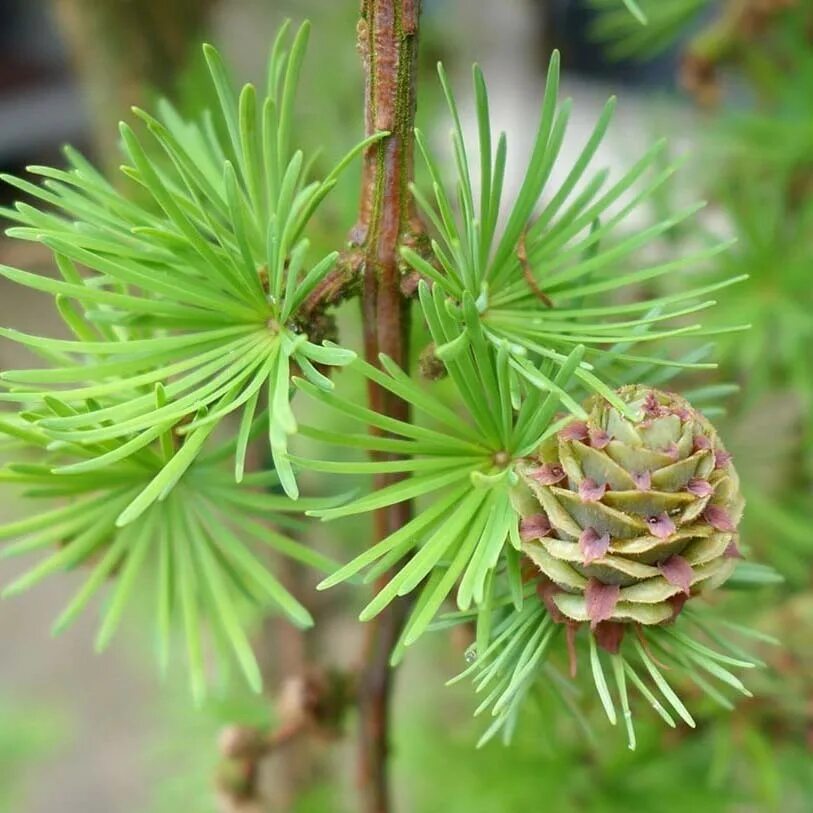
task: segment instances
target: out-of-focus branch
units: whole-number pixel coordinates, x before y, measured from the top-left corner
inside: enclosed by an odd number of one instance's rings
[[[262,762],[270,757],[293,745],[302,737],[311,737],[330,741],[340,736],[346,711],[355,698],[354,680],[342,672],[312,671],[308,674],[290,678],[284,683],[277,702],[278,726],[268,733],[252,727],[232,725],[222,731],[219,744],[222,760],[217,779],[219,800],[223,813],[259,813],[266,810],[260,782]]]
[[[772,24],[787,10],[797,5],[800,0],[727,0],[716,18],[691,38],[683,54],[680,77],[681,84],[702,107],[714,107],[720,102],[722,94],[719,72],[722,66],[741,57],[746,49],[769,31]]]
[[[145,91],[169,92],[173,90],[179,74],[185,67],[205,28],[209,11],[215,0],[95,0],[53,0],[53,5],[92,115],[94,145],[103,164],[110,169],[118,165],[117,151],[118,131],[111,123],[126,115],[131,105],[143,103]]]

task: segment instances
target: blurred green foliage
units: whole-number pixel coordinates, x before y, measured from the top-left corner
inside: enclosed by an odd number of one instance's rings
[[[28,787],[39,779],[37,771],[45,761],[66,739],[67,728],[63,715],[48,706],[27,702],[21,704],[3,696],[0,700],[0,813],[21,813],[23,801]]]

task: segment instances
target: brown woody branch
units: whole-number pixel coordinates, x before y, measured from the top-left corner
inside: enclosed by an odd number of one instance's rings
[[[403,272],[399,249],[406,244],[422,252],[427,242],[408,187],[413,177],[413,131],[416,101],[415,87],[420,0],[363,0],[357,36],[366,79],[366,135],[387,131],[390,135],[368,147],[363,157],[362,186],[358,221],[351,233],[351,248],[343,254],[333,272],[314,290],[303,308],[302,320],[311,326],[321,318],[330,318],[325,310],[360,292],[361,296],[365,358],[376,365],[380,354],[386,354],[403,368],[408,368],[409,300],[414,294],[418,279]],[[406,618],[408,602],[396,601],[368,625],[363,655],[353,689],[359,712],[359,782],[362,810],[366,813],[391,813],[387,764],[392,674],[389,660]],[[219,786],[225,813],[255,813],[263,808],[259,788],[259,767],[262,760],[305,734],[324,732],[325,719],[315,722],[313,712],[283,715],[280,727],[270,734],[242,728],[227,728],[221,744],[224,759]],[[374,411],[409,422],[410,405],[371,382],[368,386],[368,402]],[[407,502],[375,512],[375,542],[408,523],[413,508]],[[397,480],[397,475],[379,475],[373,485],[378,490]],[[385,576],[376,589],[389,579]]]
[[[364,66],[366,85],[366,135],[385,131],[391,134],[369,147],[364,155],[359,219],[350,239],[361,255],[362,311],[366,360],[376,365],[382,352],[406,369],[409,337],[408,300],[402,291],[401,245],[418,241],[423,232],[408,188],[413,176],[413,131],[416,102],[416,74],[420,0],[363,0],[358,28],[358,45]],[[391,809],[387,764],[391,690],[393,676],[389,661],[407,615],[408,605],[404,599],[393,603],[368,625],[364,656],[359,675],[359,782],[364,813],[388,813]],[[410,421],[409,404],[371,382],[368,386],[368,401],[373,410],[404,421]],[[412,506],[402,503],[378,511],[375,516],[375,541],[379,540],[410,521]],[[381,489],[398,479],[392,475],[378,475],[373,488]],[[385,575],[377,589],[390,578]]]
[[[280,721],[277,727],[270,732],[247,726],[227,726],[220,735],[220,750],[222,758],[217,781],[222,813],[259,813],[265,808],[260,786],[260,768],[263,761],[304,736],[332,741],[341,735],[346,711],[356,698],[355,677],[344,673],[311,670],[308,674],[291,678],[284,683],[277,704]]]

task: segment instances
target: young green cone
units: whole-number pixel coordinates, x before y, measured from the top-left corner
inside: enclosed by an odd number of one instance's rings
[[[524,552],[545,576],[542,593],[556,617],[573,622],[589,622],[592,628],[606,621],[657,625],[672,620],[692,594],[721,585],[732,572],[738,555],[736,528],[744,508],[737,475],[713,425],[680,396],[641,386],[628,386],[617,393],[636,416],[631,420],[602,398],[595,396],[586,403],[587,421],[573,421],[540,448],[538,459],[519,464],[521,484],[514,499],[522,517],[520,529]]]

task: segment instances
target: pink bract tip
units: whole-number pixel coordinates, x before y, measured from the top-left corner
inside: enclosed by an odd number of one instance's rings
[[[541,538],[549,534],[551,530],[551,526],[546,514],[541,513],[527,517],[521,519],[519,529],[521,541],[526,542]]]
[[[603,429],[590,429],[588,434],[591,447],[600,450],[605,448],[611,440],[611,436]]]
[[[676,527],[672,519],[664,512],[658,516],[650,517],[647,521],[648,528],[653,535],[661,539],[665,539],[672,535],[675,531]]]
[[[710,439],[703,435],[695,435],[693,439],[693,447],[694,451],[701,451],[710,450],[712,445]]]
[[[723,468],[728,465],[731,461],[733,456],[728,452],[721,448],[715,451],[715,468]]]
[[[579,547],[583,557],[583,564],[587,565],[596,560],[601,558],[607,553],[610,543],[610,538],[609,534],[599,535],[597,531],[592,527],[588,527],[582,533],[579,538]]]
[[[592,577],[588,582],[585,591],[586,612],[590,620],[591,628],[595,629],[596,625],[611,618],[620,597],[620,585],[605,585]]]
[[[579,484],[579,495],[582,502],[597,502],[602,499],[607,490],[607,483],[598,484],[590,478],[586,478]]]
[[[728,558],[743,559],[744,557],[739,548],[736,541],[732,540],[725,549],[724,554],[724,558]]]
[[[567,441],[586,440],[589,434],[586,422],[582,421],[573,421],[565,427],[559,432],[560,439]]]
[[[713,488],[707,480],[700,478],[691,478],[686,487],[689,492],[698,497],[702,498],[711,495],[713,492]]]
[[[690,594],[693,575],[693,570],[687,561],[682,557],[678,555],[673,555],[659,566],[660,571],[668,582],[680,588],[686,595]]]
[[[651,472],[647,470],[636,474],[632,474],[632,475],[636,488],[641,491],[647,491],[651,489]]]
[[[704,512],[704,519],[716,529],[723,532],[735,532],[736,526],[727,510],[721,506],[717,505],[708,505]]]
[[[563,480],[566,475],[564,470],[560,464],[546,463],[539,468],[531,472],[531,477],[542,485],[553,485]]]

